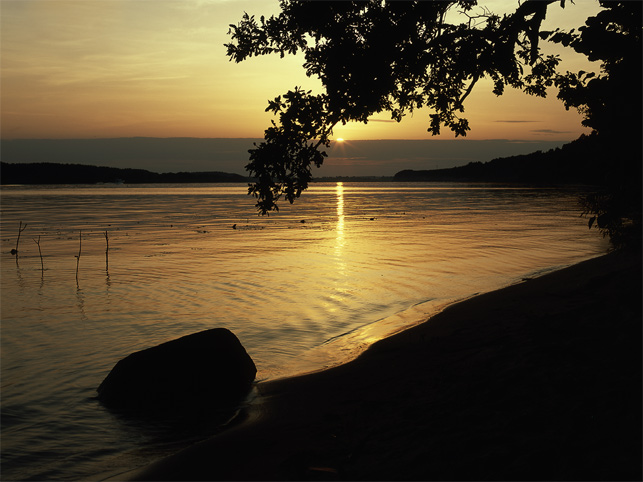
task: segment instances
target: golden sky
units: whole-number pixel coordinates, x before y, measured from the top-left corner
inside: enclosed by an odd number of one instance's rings
[[[227,60],[223,44],[228,41],[228,25],[239,21],[244,11],[257,15],[269,15],[278,11],[278,1],[272,0],[1,0],[1,134],[4,139],[27,138],[189,137],[260,138],[272,117],[264,112],[268,100],[297,86],[319,91],[320,83],[304,75],[300,56],[252,58],[238,65]],[[489,84],[480,84],[464,106],[472,128],[469,139],[510,139],[569,141],[588,131],[580,126],[580,116],[574,111],[566,111],[554,94],[545,100],[510,90],[498,99],[493,95]],[[428,111],[419,111],[399,124],[390,122],[384,113],[366,125],[352,124],[335,128],[335,136],[347,139],[428,139]],[[557,4],[551,5],[546,28],[580,26],[585,18],[599,10],[596,0],[576,0],[575,5],[568,1],[564,10]],[[517,0],[480,1],[496,13],[516,7]],[[571,55],[567,68],[589,70],[579,56]],[[452,139],[454,134],[446,132],[440,137]]]

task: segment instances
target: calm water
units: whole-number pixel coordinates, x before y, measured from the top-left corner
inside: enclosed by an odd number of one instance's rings
[[[209,427],[177,433],[172,429],[135,422],[109,412],[91,397],[114,363],[132,352],[211,327],[227,327],[235,333],[256,362],[260,380],[334,365],[353,356],[378,337],[422,320],[450,302],[604,253],[608,245],[579,218],[576,192],[474,185],[318,183],[294,206],[284,205],[280,214],[259,218],[244,185],[198,185],[2,187],[1,207],[2,475],[3,480],[103,478],[143,464],[176,448],[176,444],[208,435]],[[20,220],[28,225],[21,235],[18,260],[8,252],[15,246]],[[44,269],[34,240],[40,238]],[[83,246],[76,273],[80,231]],[[107,260],[105,230],[110,241]]]

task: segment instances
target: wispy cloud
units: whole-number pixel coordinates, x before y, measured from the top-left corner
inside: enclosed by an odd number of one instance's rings
[[[540,122],[542,121],[532,120],[497,120],[493,122],[502,123],[529,123]]]
[[[571,131],[566,131],[550,129],[539,129],[535,130],[530,130],[535,133],[541,134],[565,134],[573,132]]]

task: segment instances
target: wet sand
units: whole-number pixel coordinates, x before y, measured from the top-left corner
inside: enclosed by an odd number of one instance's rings
[[[377,343],[356,360],[345,365],[309,375],[257,384],[257,397],[241,422],[215,437],[195,445],[127,476],[142,480],[642,480],[642,417],[641,258],[639,254],[615,253],[456,304],[422,324]]]

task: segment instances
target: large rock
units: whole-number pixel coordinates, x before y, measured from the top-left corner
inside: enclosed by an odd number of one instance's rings
[[[256,366],[235,335],[227,329],[217,328],[185,336],[148,349],[133,353],[117,363],[98,388],[98,398],[108,407],[147,410],[185,408],[225,408],[237,404],[249,391],[256,374]]]

